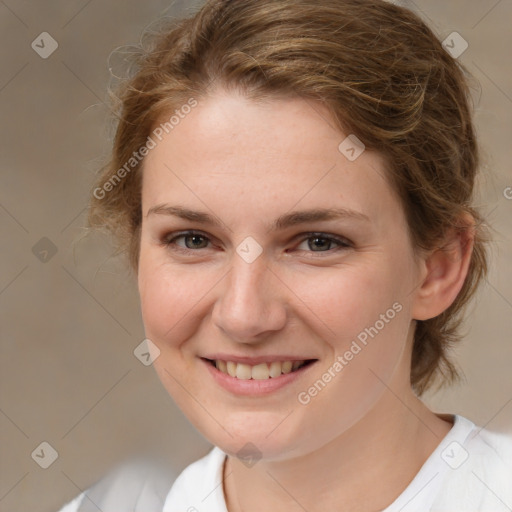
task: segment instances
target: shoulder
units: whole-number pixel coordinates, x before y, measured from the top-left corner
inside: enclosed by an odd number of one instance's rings
[[[84,493],[82,493],[79,495],[71,501],[62,507],[58,512],[77,512],[81,504],[84,497]]]
[[[468,443],[468,469],[483,485],[493,487],[498,491],[503,488],[507,490],[508,503],[512,508],[512,436],[490,431],[485,429],[477,428]]]
[[[461,467],[466,466],[466,472],[470,471],[476,475],[491,475],[496,480],[512,478],[512,435],[491,431],[484,428],[475,426],[468,437],[466,443],[463,445],[467,452],[466,459]],[[511,487],[512,479],[507,481],[510,488]]]
[[[226,455],[220,448],[215,446],[210,451],[207,455],[187,466],[181,473],[175,481],[166,499],[163,512],[174,512],[177,510],[214,510],[220,512],[226,511],[222,482],[223,478],[223,468]]]
[[[161,512],[167,495],[177,475],[177,471],[161,461],[138,459],[119,465],[61,509],[58,512],[96,512],[100,510],[104,512]]]
[[[462,509],[484,511],[508,511],[512,509],[512,436],[492,431],[476,426],[466,418],[458,416],[457,421],[465,426],[465,436],[458,438],[453,438],[440,454],[447,466],[440,491],[433,510],[438,511]]]

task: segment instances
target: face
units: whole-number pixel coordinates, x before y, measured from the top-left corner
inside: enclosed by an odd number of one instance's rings
[[[138,279],[145,334],[161,351],[154,364],[162,383],[189,420],[211,442],[233,455],[250,442],[266,457],[277,459],[309,453],[332,441],[377,409],[388,382],[409,383],[412,295],[418,276],[403,211],[385,176],[383,158],[367,149],[354,160],[348,140],[338,148],[347,136],[335,128],[323,106],[299,99],[275,99],[257,103],[236,94],[219,91],[202,101],[151,150],[144,164],[142,199],[143,216]]]

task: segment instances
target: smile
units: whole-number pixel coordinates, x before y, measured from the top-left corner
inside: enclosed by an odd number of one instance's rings
[[[291,361],[279,361],[265,362],[254,365],[239,363],[233,361],[215,360],[206,359],[209,363],[217,368],[221,372],[237,379],[246,380],[252,379],[257,380],[264,380],[272,378],[276,378],[284,374],[288,374],[297,370],[313,362],[315,360]]]
[[[271,362],[254,361],[255,365],[244,362],[236,362],[223,359],[212,359],[201,357],[200,359],[216,384],[233,394],[244,396],[262,396],[279,390],[288,386],[309,371],[319,359],[269,361]]]

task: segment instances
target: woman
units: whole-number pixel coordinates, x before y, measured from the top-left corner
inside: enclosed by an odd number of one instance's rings
[[[487,271],[485,225],[472,203],[478,155],[464,70],[416,15],[398,6],[379,0],[211,0],[194,16],[161,33],[139,57],[137,71],[120,92],[121,106],[112,159],[93,190],[90,225],[110,228],[128,254],[137,277],[148,349],[161,382],[190,421],[216,447],[175,479],[167,480],[160,498],[146,489],[158,480],[149,477],[130,503],[123,502],[127,481],[115,493],[105,484],[94,500],[81,495],[63,511],[99,509],[134,510],[245,512],[265,510],[424,511],[491,511],[512,509],[512,451],[510,439],[478,428],[464,416],[435,414],[420,399],[422,393],[436,383],[450,383],[457,375],[448,350],[458,339],[463,310]]]

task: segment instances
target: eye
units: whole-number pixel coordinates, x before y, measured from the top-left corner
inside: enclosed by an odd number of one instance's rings
[[[167,235],[162,241],[163,245],[182,251],[184,251],[208,248],[208,243],[210,243],[210,239],[202,233],[193,231],[188,231],[183,233]],[[182,241],[184,243],[178,243],[178,241]]]
[[[353,245],[347,240],[323,233],[307,233],[307,238],[296,248],[299,250],[304,250],[310,252],[333,252],[342,249],[351,247]]]
[[[324,233],[306,233],[301,235],[302,242],[297,246],[297,250],[311,253],[326,252],[331,253],[352,247],[352,243],[346,239]],[[179,233],[171,233],[162,238],[161,244],[166,247],[179,252],[189,253],[193,251],[210,248],[211,239],[202,232],[194,231],[188,231]]]

